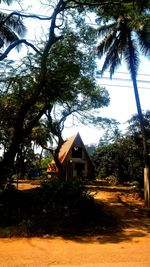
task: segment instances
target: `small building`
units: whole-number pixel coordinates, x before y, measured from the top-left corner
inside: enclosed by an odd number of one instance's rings
[[[66,174],[66,178],[67,180],[71,179],[78,178],[94,179],[94,167],[90,158],[83,142],[81,138],[79,133],[66,140],[60,149],[59,156],[59,160],[61,164],[62,164]],[[52,175],[57,173],[59,171],[58,170],[54,161],[54,159],[48,166],[47,172],[49,176],[53,176]]]

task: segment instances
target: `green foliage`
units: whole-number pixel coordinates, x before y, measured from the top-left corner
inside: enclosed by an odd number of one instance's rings
[[[124,154],[125,151],[123,150],[125,149],[122,144],[115,143],[113,144],[105,145],[97,149],[93,156],[93,160],[96,167],[97,176],[100,178],[104,178],[112,175],[113,176],[117,177],[118,181],[120,182],[129,181],[127,180],[131,178],[128,177],[127,168],[127,162],[125,161]]]
[[[68,213],[73,212],[77,209],[79,209],[80,206],[84,200],[85,199],[90,199],[90,194],[89,196],[82,180],[68,181],[62,182],[64,181],[60,181],[60,179],[55,178],[51,180],[51,181],[42,183],[42,186],[44,194],[46,197],[51,196],[45,208],[48,212],[53,212],[57,217],[57,214],[62,216],[66,216],[66,211],[68,215]]]
[[[25,151],[29,149],[31,151],[33,142],[45,148],[49,142],[51,143],[52,137],[59,135],[64,127],[64,123],[67,117],[73,113],[77,113],[86,120],[92,121],[94,113],[93,110],[107,105],[109,102],[108,94],[106,90],[97,86],[96,81],[93,77],[96,68],[94,57],[90,54],[90,47],[92,40],[84,40],[84,30],[82,30],[83,37],[80,33],[80,28],[77,32],[73,28],[67,27],[62,32],[64,38],[53,44],[48,54],[45,62],[46,68],[44,75],[43,87],[39,85],[42,73],[41,61],[43,60],[43,54],[29,55],[24,59],[22,59],[22,65],[17,69],[13,69],[14,73],[12,71],[7,73],[5,82],[0,95],[0,106],[1,110],[0,119],[0,142],[4,149],[5,153],[4,157],[9,154],[9,159],[5,164],[9,169],[10,160],[13,167],[15,155],[20,153],[19,157],[25,160]],[[41,118],[44,114],[48,115],[49,120],[47,122],[47,117]],[[92,34],[90,28],[90,39]],[[85,30],[88,33],[88,26]],[[45,47],[45,43],[41,44]]]
[[[41,168],[46,168],[46,170],[49,163],[50,163],[53,158],[51,155],[51,157],[49,156],[50,157],[45,157],[41,159],[40,164]]]
[[[108,7],[100,8],[98,14],[101,18],[100,23],[102,22],[102,26],[99,27],[99,33],[101,37],[103,37],[98,47],[98,52],[100,59],[103,55],[105,58],[101,73],[103,74],[106,69],[109,68],[111,78],[115,71],[121,63],[123,58],[126,61],[131,77],[136,76],[139,64],[139,53],[143,53],[144,55],[149,56],[150,50],[150,41],[148,38],[148,31],[147,29],[150,22],[150,16],[148,11],[147,13],[147,8],[150,9],[145,0],[140,2],[124,2],[117,5],[110,4]]]
[[[114,137],[111,133],[111,139],[107,135],[102,138],[102,142],[100,141],[98,148],[94,151],[93,159],[97,173],[97,176],[101,178],[105,178],[109,176],[113,175],[117,178],[119,182],[132,181],[138,181],[140,187],[143,187],[143,169],[144,165],[143,152],[142,138],[141,133],[139,121],[137,115],[135,115],[128,121],[129,125],[127,132],[124,137],[119,138],[119,139],[115,137],[115,130],[114,133]],[[144,124],[146,131],[148,148],[150,148],[150,141],[148,137],[150,136],[150,113],[148,110],[144,115]]]
[[[20,37],[24,37],[26,33],[26,28],[21,17],[20,17],[13,15],[9,17],[8,13],[0,12],[0,21],[1,25],[0,30],[0,48],[5,48],[5,46],[9,45],[19,40]],[[12,1],[4,1],[8,4],[11,4]],[[15,47],[18,49],[18,52],[20,47],[19,45]]]
[[[149,58],[150,52],[150,46],[149,31],[148,29],[150,21],[150,10],[149,1],[141,1],[126,2],[120,3],[119,8],[118,8],[117,4],[115,10],[113,5],[110,5],[108,9],[104,7],[105,8],[100,9],[100,15],[102,18],[102,23],[103,23],[99,29],[99,33],[101,37],[102,37],[98,47],[98,54],[101,59],[104,55],[104,62],[102,67],[101,74],[103,75],[106,69],[109,69],[110,75],[110,79],[116,70],[121,64],[122,60],[124,59],[132,79],[136,103],[142,136],[143,142],[143,148],[144,166],[149,168],[150,161],[149,157],[149,153],[147,143],[147,138],[145,129],[144,124],[144,120],[142,112],[138,90],[137,82],[136,78],[140,61],[139,57],[141,52],[145,56]],[[146,187],[146,182],[144,187],[146,199],[145,200],[146,205],[149,206],[150,199],[148,199],[149,193],[149,186]],[[148,174],[146,178],[148,182],[149,180]]]

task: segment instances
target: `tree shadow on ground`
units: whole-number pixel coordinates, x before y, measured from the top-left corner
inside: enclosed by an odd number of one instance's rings
[[[109,199],[95,199],[93,204],[91,201],[79,203],[79,211],[70,209],[69,211],[65,206],[63,210],[57,211],[58,206],[52,212],[48,210],[47,206],[43,206],[48,199],[48,195],[44,200],[43,194],[40,188],[22,191],[15,191],[8,195],[5,195],[6,199],[7,209],[4,211],[7,212],[5,219],[9,223],[0,227],[0,237],[32,237],[53,238],[57,236],[60,236],[66,240],[70,240],[82,243],[96,242],[103,243],[119,243],[125,241],[130,241],[136,238],[145,237],[150,234],[150,213],[137,201],[131,201],[134,197],[134,195],[129,197],[130,192],[119,190],[119,188],[113,189],[114,195],[110,195]]]
[[[67,239],[73,240],[77,242],[98,242],[102,244],[109,243],[120,243],[126,241],[132,241],[134,238],[138,243],[137,238],[141,238],[143,237],[150,236],[150,214],[148,210],[137,205],[132,205],[130,206],[129,204],[118,199],[119,200],[115,203],[105,203],[105,207],[107,211],[111,213],[117,218],[120,223],[120,230],[116,225],[116,230],[115,232],[115,228],[104,231],[98,234],[98,233],[93,234],[89,232],[87,235],[75,236],[63,235],[64,238]]]

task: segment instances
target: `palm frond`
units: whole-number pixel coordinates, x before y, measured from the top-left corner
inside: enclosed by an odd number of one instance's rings
[[[9,5],[14,1],[12,0],[0,0],[0,5],[2,2],[7,4],[8,5]]]
[[[100,36],[104,36],[108,35],[112,30],[113,32],[113,28],[114,30],[116,26],[116,22],[114,22],[114,23],[106,25],[104,25],[100,27],[99,27],[97,31],[98,31],[98,35]]]
[[[102,72],[104,72],[109,66],[110,77],[112,80],[112,77],[116,69],[121,65],[121,61],[120,56],[118,52],[119,41],[120,40],[116,39],[113,44],[109,49],[106,56],[106,59],[103,65]]]
[[[19,40],[19,38],[17,34],[9,28],[6,26],[4,26],[0,28],[0,35],[4,42],[8,43],[9,44],[15,41]]]
[[[104,54],[104,52],[105,40],[103,40],[97,47],[97,49],[98,57],[101,58]]]
[[[112,77],[117,68],[121,65],[121,60],[117,51],[116,49],[114,52],[114,53],[112,62],[110,66],[110,77],[112,80]]]
[[[104,72],[107,70],[110,65],[110,57],[108,52],[105,57],[105,60],[102,67],[101,72],[101,76],[103,76]]]
[[[117,36],[117,31],[115,30],[109,34],[105,39],[105,52],[111,47],[112,47],[117,37],[116,34]]]
[[[127,64],[128,69],[130,72],[130,73],[135,75],[136,77],[140,61],[139,58],[139,54],[137,41],[135,38],[134,40],[131,33],[131,31],[128,35],[127,43],[125,48],[124,51],[124,57]]]
[[[17,16],[12,16],[8,18],[8,14],[1,12],[0,13],[0,24],[2,28],[3,25],[8,27],[10,28],[14,31],[20,36],[23,37],[26,33],[26,28],[24,24],[23,23],[22,19]]]
[[[115,34],[111,36],[111,40],[108,39],[105,45],[105,50],[106,56],[104,64],[103,63],[102,73],[109,67],[110,74],[110,78],[112,78],[112,76],[120,64],[121,66],[121,60],[122,50],[120,48],[120,42],[122,41],[119,37],[119,35],[117,35],[117,31],[113,33]]]
[[[19,38],[17,34],[13,31],[7,27],[1,27],[0,30],[0,34],[1,44],[0,48],[2,48],[5,43],[5,45],[9,44],[8,45],[14,42],[19,40]],[[17,51],[21,51],[20,50],[22,46],[21,42],[20,45],[19,43],[16,47]]]
[[[115,30],[114,32],[109,33],[101,42],[98,46],[97,48],[98,52],[98,55],[100,59],[107,51],[114,41],[116,34]]]
[[[7,25],[13,29],[20,37],[24,37],[26,33],[26,28],[22,21],[22,19],[17,17],[18,16],[13,16],[11,17],[10,18],[10,19],[6,21],[6,25]]]
[[[148,30],[143,29],[142,31],[138,32],[137,31],[137,36],[140,48],[142,53],[146,56],[150,56],[150,28],[149,30],[147,29]]]
[[[118,39],[119,41],[117,49],[118,49],[118,53],[120,54],[121,58],[124,52],[125,46],[126,48],[127,40],[127,33],[126,29],[122,28],[120,31],[119,36],[118,34]]]
[[[0,48],[2,48],[4,44],[4,42],[2,38],[0,36]]]

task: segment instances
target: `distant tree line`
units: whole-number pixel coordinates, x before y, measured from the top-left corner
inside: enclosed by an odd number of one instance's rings
[[[108,129],[100,141],[98,146],[95,150],[93,154],[93,160],[95,167],[96,173],[96,177],[101,178],[106,178],[110,176],[116,177],[117,181],[121,183],[126,182],[138,181],[140,187],[143,187],[143,170],[144,162],[142,150],[143,149],[142,144],[142,139],[139,122],[136,114],[128,121],[129,125],[127,131],[124,135],[119,132],[116,125],[116,130],[112,132],[112,128]],[[150,148],[150,111],[147,111],[144,115],[144,123],[148,140],[148,145]]]

